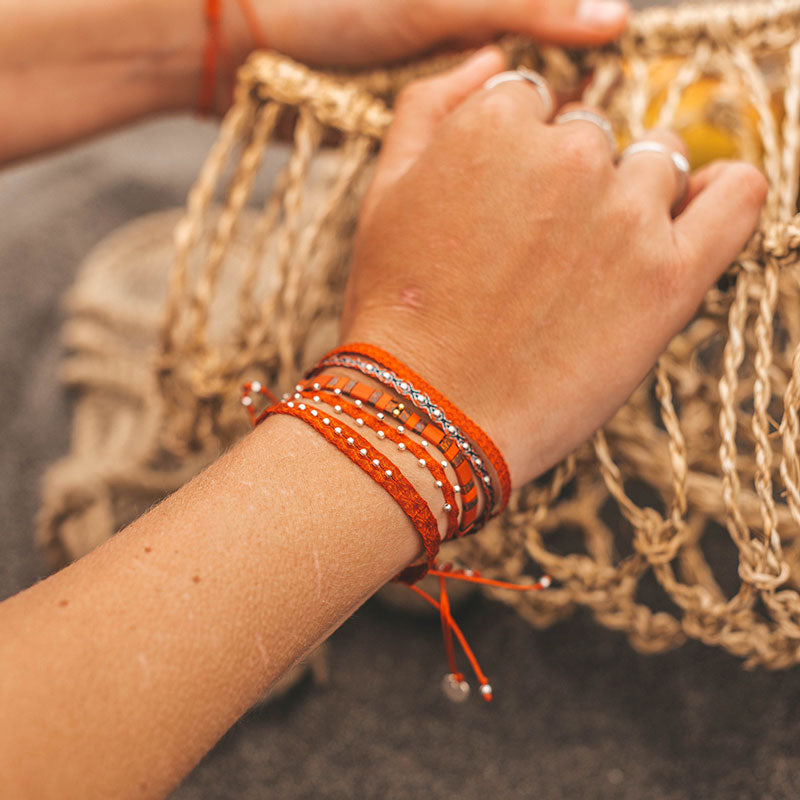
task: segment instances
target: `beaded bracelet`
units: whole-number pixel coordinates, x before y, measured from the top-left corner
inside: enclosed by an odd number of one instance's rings
[[[444,457],[441,465],[450,464],[459,480],[454,489],[461,495],[463,516],[459,526],[459,535],[470,534],[478,509],[478,493],[469,462],[464,456],[455,442],[440,429],[431,423],[427,423],[417,415],[409,412],[389,394],[381,392],[347,377],[320,375],[314,378],[303,381],[297,387],[301,396],[313,396],[312,393],[332,390],[339,397],[346,395],[355,399],[355,404],[361,409],[365,403],[377,410],[377,419],[383,419],[386,414],[402,423],[396,430],[403,435],[407,429],[423,437],[421,443],[424,448],[431,442],[440,450]]]
[[[492,465],[500,482],[501,496],[501,505],[491,514],[496,517],[506,506],[510,497],[511,481],[507,465],[500,451],[489,436],[475,423],[434,388],[402,362],[380,348],[369,344],[357,343],[338,347],[330,353],[329,358],[341,355],[363,356],[383,368],[383,372],[393,372],[398,380],[401,388],[403,383],[408,384],[410,391],[416,391],[413,400],[418,401],[417,394],[434,409],[433,418],[441,423],[447,418],[452,426],[459,430],[481,449]],[[472,453],[472,446],[468,440],[465,450],[467,454]],[[373,376],[379,380],[384,376],[381,372],[372,372]],[[441,413],[441,417],[435,413],[436,407]],[[324,359],[319,365],[324,365]]]
[[[434,459],[421,447],[397,430],[385,424],[376,416],[365,413],[363,408],[350,403],[336,395],[321,391],[309,397],[310,393],[295,394],[295,398],[300,397],[311,400],[316,403],[324,403],[332,408],[335,413],[345,413],[355,421],[357,425],[365,425],[375,432],[379,439],[386,439],[398,445],[400,451],[406,450],[417,458],[417,463],[420,468],[427,468],[433,477],[437,488],[442,491],[444,498],[443,510],[448,513],[447,529],[443,541],[455,538],[458,527],[458,508],[455,495],[455,488],[449,481],[442,465]],[[286,404],[291,407],[294,401],[289,400]]]
[[[429,507],[413,485],[391,461],[354,430],[343,424],[332,425],[330,418],[303,403],[290,406],[286,401],[267,408],[258,418],[258,424],[271,415],[284,414],[301,420],[313,428],[384,488],[390,494],[410,520],[422,539],[425,551],[425,563],[411,565],[397,576],[396,580],[411,583],[416,582],[434,566],[441,541],[438,524]]]

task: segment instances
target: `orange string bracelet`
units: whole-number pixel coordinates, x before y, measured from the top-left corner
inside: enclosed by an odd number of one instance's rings
[[[222,24],[222,0],[204,0],[204,11],[206,23],[206,38],[203,51],[203,70],[200,95],[198,101],[198,113],[204,116],[210,115],[213,110],[219,60],[223,49]],[[258,49],[265,49],[267,45],[267,38],[251,0],[236,0],[244,18],[253,42]]]
[[[313,428],[371,477],[389,493],[407,516],[422,539],[425,551],[426,561],[422,566],[415,564],[400,573],[395,579],[405,582],[418,579],[417,574],[426,567],[433,567],[441,542],[438,524],[429,507],[413,485],[385,455],[371,446],[369,442],[353,429],[341,423],[334,423],[322,412],[303,403],[296,404],[291,401],[285,401],[266,409],[256,420],[259,424],[270,415],[285,414],[301,420]]]
[[[424,561],[410,564],[394,579],[407,583],[410,589],[439,611],[443,638],[449,669],[443,680],[442,686],[445,693],[452,701],[463,701],[470,693],[469,685],[457,667],[452,636],[457,638],[477,678],[483,700],[492,701],[493,691],[463,633],[452,616],[446,585],[448,579],[460,580],[508,590],[521,591],[542,590],[551,584],[547,575],[534,584],[519,585],[487,578],[469,569],[456,570],[449,563],[437,568],[435,558],[439,545],[438,525],[424,500],[396,466],[347,425],[332,419],[321,409],[300,401],[302,385],[298,384],[293,400],[288,393],[283,395],[283,401],[278,403],[272,393],[257,380],[243,385],[241,401],[255,426],[271,414],[282,413],[302,419],[365,471],[396,500],[421,536],[425,550]],[[314,402],[337,407],[377,432],[382,430],[385,437],[411,451],[411,440],[401,441],[403,435],[374,418],[361,407],[351,404],[339,395],[319,391],[310,398]],[[439,602],[414,584],[426,574],[438,578],[440,589]],[[274,403],[259,415],[254,411],[253,393],[269,398]],[[428,459],[430,469],[441,469],[434,460]],[[420,448],[423,460],[427,453]]]
[[[443,409],[449,418],[474,442],[478,445],[492,464],[500,482],[502,499],[500,506],[494,514],[500,513],[507,505],[511,489],[510,475],[504,458],[490,437],[475,423],[422,378],[403,363],[387,352],[378,347],[363,343],[354,343],[335,348],[329,355],[333,356],[342,354],[361,355],[390,370],[425,394],[438,406]]]
[[[468,460],[463,455],[456,442],[435,425],[412,411],[407,410],[404,404],[398,401],[390,394],[376,389],[370,385],[358,382],[348,377],[321,374],[300,383],[304,395],[324,390],[332,391],[339,396],[346,395],[353,398],[356,405],[360,407],[365,403],[376,410],[379,420],[385,416],[401,423],[397,429],[400,434],[413,433],[421,436],[421,445],[426,448],[430,442],[444,455],[443,467],[447,463],[452,467],[459,481],[454,486],[454,491],[460,494],[462,503],[462,516],[459,526],[458,537],[470,533],[478,511],[478,489]]]
[[[461,533],[472,532],[481,528],[489,517],[496,504],[494,482],[474,442],[454,422],[444,409],[427,394],[409,380],[372,360],[367,360],[358,355],[341,354],[326,356],[317,367],[339,366],[358,371],[382,383],[404,398],[414,408],[430,422],[422,433],[439,447],[457,468],[458,463],[465,460],[469,462],[468,468],[474,476],[484,495],[485,505],[480,517]],[[477,514],[477,487],[471,491],[471,498],[464,498],[467,509],[475,512],[468,515],[467,522],[472,521]],[[395,407],[394,413],[402,420],[412,414],[403,403],[391,402]],[[414,421],[422,418],[418,415],[413,414]],[[373,391],[367,386],[366,392]],[[420,422],[416,430],[424,423]]]
[[[442,466],[420,446],[393,428],[382,423],[377,417],[365,412],[364,408],[350,403],[339,396],[323,392],[313,395],[309,392],[304,392],[299,395],[318,403],[324,403],[333,409],[335,413],[344,413],[357,422],[361,420],[364,425],[375,431],[379,438],[388,440],[415,456],[419,467],[428,469],[434,479],[436,487],[442,491],[444,498],[443,510],[448,513],[447,529],[443,541],[454,538],[458,525],[458,507],[454,490]]]

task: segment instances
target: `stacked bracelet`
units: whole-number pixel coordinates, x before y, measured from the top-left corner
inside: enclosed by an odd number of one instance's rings
[[[320,361],[294,389],[279,402],[258,381],[244,385],[242,400],[255,426],[273,413],[292,416],[312,427],[387,491],[402,509],[420,535],[425,555],[396,576],[440,611],[450,672],[445,676],[444,689],[452,699],[464,699],[470,688],[456,666],[451,637],[457,637],[479,681],[481,696],[490,701],[493,692],[465,638],[451,614],[444,579],[459,579],[517,591],[539,590],[550,584],[546,576],[536,583],[516,585],[484,578],[475,572],[437,566],[436,559],[441,542],[477,531],[485,521],[505,508],[510,492],[510,478],[504,458],[487,434],[418,375],[388,353],[370,345],[356,344],[338,348]],[[437,519],[415,486],[392,461],[363,435],[368,431],[381,441],[393,443],[403,458],[414,457],[418,467],[428,471],[442,494],[447,519],[445,532],[441,536]],[[387,387],[387,391],[349,377],[325,373],[327,367],[342,367],[357,371]],[[439,579],[441,596],[438,602],[414,584],[428,573]],[[254,410],[251,392],[269,397],[274,403],[258,416]],[[448,468],[452,469],[456,482],[449,481]],[[479,496],[485,501],[479,515]]]

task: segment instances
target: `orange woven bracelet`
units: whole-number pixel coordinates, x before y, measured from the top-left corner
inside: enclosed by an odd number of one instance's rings
[[[438,524],[426,502],[396,466],[357,432],[342,423],[333,423],[324,413],[303,403],[294,404],[285,401],[267,408],[258,418],[258,424],[270,415],[285,414],[301,420],[313,428],[371,477],[389,493],[402,509],[422,538],[425,551],[425,564],[411,564],[394,579],[412,584],[426,574],[429,569],[434,567],[441,541]]]
[[[440,463],[420,446],[390,426],[384,424],[376,417],[365,412],[363,408],[350,403],[336,395],[321,391],[309,398],[310,392],[303,392],[301,396],[323,403],[346,414],[357,422],[361,420],[363,424],[375,431],[379,438],[384,438],[400,446],[416,457],[418,465],[428,469],[436,483],[436,487],[444,493],[444,509],[448,514],[447,530],[444,541],[454,538],[458,529],[458,509],[454,489]]]
[[[487,434],[441,394],[404,364],[386,352],[374,346],[365,344],[351,344],[337,348],[327,355],[305,377],[311,377],[327,366],[342,366],[356,369],[392,387],[399,393],[414,399],[417,406],[421,403],[433,407],[432,416],[440,422],[447,420],[446,432],[459,438],[458,431],[478,445],[494,468],[500,483],[501,503],[495,508],[493,487],[482,461],[464,439],[460,439],[465,455],[471,462],[477,473],[482,474],[489,497],[488,507],[482,516],[496,515],[504,509],[510,495],[510,477],[507,466],[499,450]],[[359,356],[367,357],[370,363],[361,362]]]
[[[379,420],[387,416],[401,423],[397,430],[400,435],[412,432],[421,436],[424,447],[417,446],[424,461],[432,456],[423,449],[431,441],[444,457],[443,466],[447,463],[452,467],[458,480],[454,488],[462,497],[462,517],[458,530],[458,536],[468,535],[477,516],[478,506],[478,491],[469,463],[464,457],[455,442],[444,434],[441,429],[410,412],[391,395],[347,377],[322,375],[300,382],[302,395],[314,397],[317,392],[332,391],[340,400],[344,395],[354,398],[356,406],[362,410],[365,403],[375,409]],[[451,535],[449,529],[447,539],[455,537],[455,532]]]

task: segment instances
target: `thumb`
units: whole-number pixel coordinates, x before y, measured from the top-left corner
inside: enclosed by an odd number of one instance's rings
[[[501,50],[493,45],[482,49],[451,70],[410,84],[401,93],[396,101],[394,120],[384,141],[374,178],[362,206],[361,217],[366,218],[389,188],[406,173],[432,139],[439,124],[489,78],[504,69],[505,59]]]
[[[452,38],[454,34],[467,38],[480,39],[493,34],[511,32],[525,34],[541,42],[569,45],[594,45],[603,43],[622,35],[631,12],[627,0],[492,0],[438,0],[433,6],[438,13],[437,21],[441,36]]]

